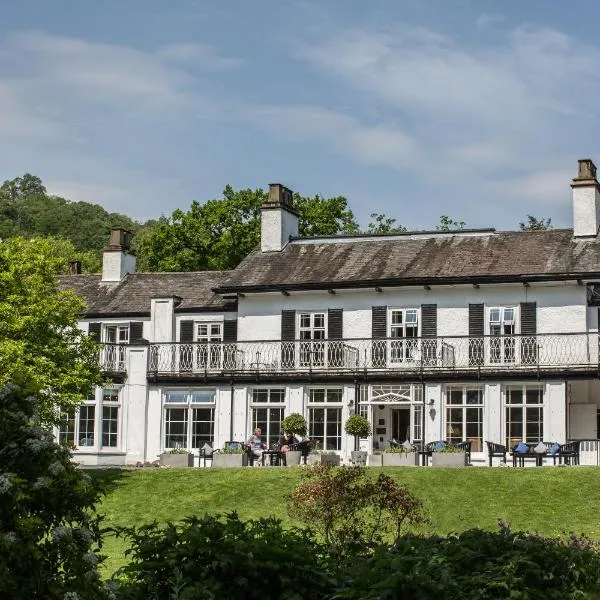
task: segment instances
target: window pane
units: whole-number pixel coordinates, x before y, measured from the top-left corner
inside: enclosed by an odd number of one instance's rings
[[[543,393],[542,389],[538,388],[529,388],[529,386],[526,390],[526,404],[541,404],[543,401]]]
[[[103,406],[102,411],[102,447],[117,447],[118,419],[118,407]]]
[[[197,449],[202,448],[207,443],[212,447],[214,443],[214,408],[202,408],[200,409],[192,409],[192,448]]]
[[[75,445],[75,410],[69,410],[67,411],[61,411],[60,416],[60,421],[58,439],[60,443],[69,446]]]
[[[198,324],[198,335],[202,337],[207,337],[208,333],[208,325],[206,324]]]
[[[523,400],[523,393],[522,388],[509,388],[507,391],[507,404],[522,404]]]
[[[500,321],[500,309],[495,308],[490,310],[490,322],[495,323],[499,323]]]
[[[127,327],[119,327],[119,342],[122,343],[127,343],[129,339],[129,328]]]
[[[89,447],[94,446],[95,440],[94,441],[95,433],[95,406],[88,405],[80,406],[79,431],[79,435],[78,446],[83,447]]]
[[[167,408],[165,411],[165,448],[187,448],[187,424],[188,408]]]
[[[504,320],[507,321],[513,321],[514,319],[514,308],[505,308],[504,311]]]
[[[340,388],[331,388],[326,390],[327,394],[327,402],[336,403],[341,403],[342,401],[342,389]]]
[[[447,403],[452,404],[462,404],[463,398],[463,393],[462,389],[451,389],[447,391]]]
[[[321,402],[325,402],[325,390],[323,389],[312,389],[310,390],[309,401],[312,402],[317,403]]]
[[[102,400],[104,403],[109,402],[119,402],[119,390],[112,388],[103,388]]]
[[[317,328],[324,328],[325,326],[325,315],[321,313],[318,313],[314,315],[314,327]]]
[[[402,324],[403,322],[403,312],[399,310],[395,310],[391,311],[391,323],[395,325]]]
[[[417,323],[417,310],[415,309],[410,309],[406,311],[406,323]]]
[[[301,314],[300,317],[300,327],[305,328],[310,328],[310,314]]]
[[[175,391],[171,390],[166,392],[165,402],[170,403],[187,403],[188,391]]]
[[[215,403],[215,390],[193,390],[190,395],[192,403]]]
[[[466,389],[466,404],[482,404],[482,394],[483,390],[479,389]]]
[[[270,392],[270,401],[273,403],[284,403],[285,401],[285,389],[271,389]]]

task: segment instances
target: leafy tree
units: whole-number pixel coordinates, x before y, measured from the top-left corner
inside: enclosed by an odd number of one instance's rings
[[[100,520],[92,511],[100,493],[91,485],[89,478],[72,464],[69,450],[55,442],[51,431],[41,426],[40,417],[41,404],[38,398],[30,397],[14,386],[0,387],[0,597],[4,600],[19,600],[25,598],[38,598],[48,600],[81,599],[98,600],[107,598],[111,595],[102,583],[98,568],[101,558],[98,553],[101,543]]]
[[[371,220],[368,225],[366,233],[373,234],[389,234],[405,232],[407,228],[401,225],[396,225],[396,218],[387,217],[385,214],[379,213],[370,213]]]
[[[547,218],[541,217],[539,219],[531,215],[527,215],[527,223],[520,222],[519,226],[521,231],[531,231],[548,230],[553,228],[551,222],[551,218]]]
[[[100,382],[96,344],[78,328],[78,315],[84,308],[84,302],[71,291],[57,289],[56,275],[66,271],[65,240],[45,239],[26,239],[15,237],[0,243],[0,385],[11,382],[21,385],[28,393],[39,394],[42,402],[42,416],[47,422],[56,419],[56,405],[74,406],[83,400],[92,385]]]
[[[447,231],[459,229],[463,229],[465,226],[465,221],[457,221],[453,219],[446,215],[440,215],[440,223],[436,226],[436,230]]]
[[[22,177],[18,177],[12,180],[5,180],[0,188],[0,196],[3,196],[13,201],[27,197],[36,195],[45,196],[47,193],[46,188],[39,177],[28,173],[25,173]]]
[[[244,189],[236,191],[229,184],[223,192],[223,197],[202,203],[194,201],[188,212],[176,210],[166,222],[162,220],[142,234],[137,243],[140,270],[159,271],[182,271],[230,269],[236,266],[260,243],[260,207],[267,197],[265,190]],[[299,214],[299,234],[304,235],[334,235],[340,233],[353,233],[358,231],[358,226],[345,198],[302,197],[296,193],[294,202]]]

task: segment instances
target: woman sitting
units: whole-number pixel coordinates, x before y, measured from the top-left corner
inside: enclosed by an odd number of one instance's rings
[[[281,452],[286,452],[290,450],[290,447],[298,443],[297,439],[290,433],[284,432],[279,439],[278,445]]]
[[[266,447],[265,443],[262,440],[262,431],[259,427],[254,430],[254,433],[246,443],[246,447],[247,446],[251,452],[254,459],[256,459],[256,463],[258,464],[258,459],[260,459]]]

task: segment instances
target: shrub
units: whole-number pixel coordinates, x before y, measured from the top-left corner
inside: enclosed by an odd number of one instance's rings
[[[187,449],[183,448],[173,448],[166,451],[166,454],[172,454],[179,455],[188,454],[189,452]]]
[[[224,448],[220,450],[221,455],[222,454],[244,454],[248,451],[247,450],[242,448]]]
[[[466,449],[455,444],[447,444],[439,448],[436,448],[432,451],[439,453],[464,453]]]
[[[271,518],[244,522],[234,514],[186,518],[182,524],[167,524],[164,528],[154,524],[138,528],[120,529],[117,533],[132,542],[132,548],[126,552],[131,561],[116,574],[119,598],[123,600],[170,600],[176,598],[191,600],[255,600],[296,599],[315,600],[327,597],[334,590],[334,581],[329,572],[331,565],[325,551],[308,533],[297,530],[283,530],[280,521]]]
[[[483,600],[501,599],[522,600],[560,600],[589,598],[584,592],[598,592],[600,580],[600,555],[595,544],[584,538],[573,537],[566,541],[549,539],[521,532],[514,532],[503,526],[498,533],[474,529],[444,537],[433,536],[429,537],[406,536],[398,540],[392,549],[381,548],[370,557],[361,557],[346,573],[347,577],[335,597],[341,600],[378,600],[382,598],[416,598],[444,600],[461,600],[467,598]]]
[[[281,431],[292,434],[292,435],[305,436],[308,430],[306,421],[303,415],[296,413],[290,413],[281,423]]]
[[[301,481],[287,498],[289,514],[293,517],[315,529],[329,548],[340,555],[354,552],[358,548],[369,548],[398,537],[404,524],[421,522],[425,519],[421,502],[410,493],[407,487],[399,484],[385,474],[381,474],[374,480],[368,476],[365,467],[349,467],[337,469],[318,464],[306,468]]]
[[[356,414],[349,417],[345,424],[345,431],[350,435],[363,438],[368,437],[371,433],[371,426],[369,422],[365,417],[361,415]]]
[[[28,598],[61,599],[70,597],[93,600],[107,597],[108,592],[100,580],[98,565],[102,559],[98,553],[101,545],[100,519],[91,511],[100,496],[87,475],[77,470],[72,463],[69,449],[56,443],[51,431],[39,425],[40,400],[23,395],[15,386],[0,388],[0,597],[4,600]]]

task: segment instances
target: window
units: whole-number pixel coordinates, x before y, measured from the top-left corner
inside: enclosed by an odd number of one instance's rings
[[[483,389],[475,387],[452,387],[446,390],[446,440],[452,443],[467,441],[471,442],[471,448],[473,452],[481,452],[483,448]]]
[[[524,385],[507,387],[505,391],[505,404],[506,418],[505,422],[506,444],[509,448],[522,441],[529,442],[538,442],[543,440],[543,387],[537,386]]]
[[[281,432],[281,423],[284,417],[285,389],[277,388],[260,388],[252,390],[252,421],[251,430],[253,431],[257,428],[262,429],[262,436],[269,447],[273,444],[278,442]]]
[[[76,425],[75,410],[73,409],[68,410],[64,409],[61,409],[59,417],[60,421],[58,432],[58,440],[61,445],[65,445],[71,447],[75,445],[75,433]]]
[[[418,337],[418,309],[394,309],[390,311],[390,327],[389,336],[399,340],[391,342],[391,347],[390,360],[394,363],[409,361],[415,359],[418,346],[418,342],[414,338]]]
[[[165,392],[165,436],[164,445],[165,449],[176,448],[198,449],[208,443],[211,447],[214,443],[215,389],[199,389],[185,390],[169,390]]]
[[[301,341],[300,346],[300,365],[317,367],[325,365],[325,354],[326,322],[325,313],[319,312],[313,313],[299,313],[299,337]]]
[[[95,443],[95,425],[96,407],[93,405],[82,405],[79,410],[78,444],[79,447],[94,447]]]
[[[129,343],[129,325],[106,325],[104,328],[104,339],[105,345],[103,349],[103,367],[107,370],[116,372],[125,371],[125,345]]]
[[[494,336],[490,339],[490,362],[495,363],[515,363],[515,308],[510,308],[491,308],[489,326],[490,336]]]
[[[196,366],[201,369],[208,368],[216,368],[220,367],[222,360],[223,322],[197,322],[195,325],[196,330],[195,332],[197,345],[196,348]]]
[[[114,448],[118,447],[119,420],[120,400],[118,388],[104,388],[102,391],[102,400],[101,413],[102,417],[101,430],[101,447]]]
[[[342,428],[342,388],[317,388],[309,390],[308,408],[309,416],[309,434],[310,438],[320,443],[320,448],[328,450],[341,450]]]

